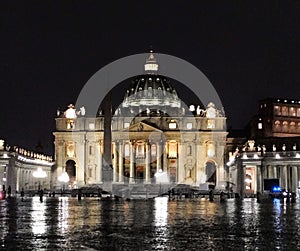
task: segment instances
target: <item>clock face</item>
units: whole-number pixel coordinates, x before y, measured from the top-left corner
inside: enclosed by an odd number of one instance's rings
[[[211,107],[209,107],[206,112],[206,117],[211,118],[215,118],[216,116],[216,112],[215,108]]]

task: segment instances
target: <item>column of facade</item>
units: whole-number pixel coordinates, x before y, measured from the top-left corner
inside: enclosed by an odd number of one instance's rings
[[[287,186],[287,166],[280,166],[280,184],[281,188],[288,190],[286,189],[288,189]]]
[[[119,147],[119,182],[123,183],[124,181],[124,173],[123,158],[123,148],[124,150],[123,142],[120,142]]]
[[[243,198],[244,194],[245,186],[245,166],[240,158],[237,161],[237,191],[242,198]]]
[[[163,166],[162,168],[164,172],[165,172],[169,171],[167,170],[168,164],[167,165],[168,161],[168,157],[167,159],[168,155],[167,157],[168,142],[165,142],[167,143],[163,146],[161,147],[164,147],[163,152],[162,159],[163,157]]]
[[[292,185],[291,189],[292,187],[292,192],[297,192],[298,190],[298,173],[297,166],[293,166],[291,167],[292,169]]]
[[[261,180],[262,182],[261,173],[261,168],[260,166],[256,166],[256,182],[257,180],[256,185],[256,192],[258,192],[262,193],[262,187]]]
[[[75,144],[76,152],[78,152],[76,164],[76,180],[78,187],[85,185],[86,177],[86,173],[85,175],[86,169],[86,162],[87,148],[86,146],[88,143],[85,138],[85,135],[84,135],[74,142]]]
[[[145,183],[150,183],[150,156],[149,143],[148,141],[144,144],[146,144],[146,156],[145,161],[146,163],[145,162],[146,167],[145,178]]]
[[[102,157],[102,149],[101,145],[102,143],[100,140],[96,146],[97,148],[96,152],[97,154],[97,162],[96,173],[95,178],[97,184],[102,183],[102,164],[103,166]]]
[[[274,170],[273,166],[270,165],[266,168],[268,168],[268,178],[274,178]]]
[[[117,143],[115,142],[113,142],[113,152],[114,156],[113,163],[113,182],[117,182],[118,181],[117,170]]]
[[[277,167],[275,166],[273,166],[273,172],[274,176],[272,177],[277,178]]]
[[[160,142],[157,142],[157,154],[156,169],[156,173],[158,173],[158,172],[161,168],[161,146]]]
[[[181,183],[184,179],[185,172],[184,171],[184,159],[186,154],[186,150],[185,152],[184,149],[183,145],[181,141],[179,141],[178,144],[178,161],[177,170],[176,175],[177,173],[176,182]]]
[[[94,147],[92,145],[93,142],[89,140],[85,139],[85,148],[84,165],[84,184],[88,184],[90,179],[91,179],[90,174],[90,170],[89,170],[91,167],[89,161],[90,150],[90,146]]]
[[[55,143],[55,154],[57,167],[56,171],[52,177],[52,183],[54,184],[55,188],[58,188],[59,186],[58,178],[65,170],[65,166],[63,162],[63,157],[61,156],[65,156],[65,144],[63,140],[56,140]]]
[[[300,189],[300,183],[299,185],[300,175],[300,166],[297,166],[298,182],[297,184],[298,188],[299,189]],[[300,193],[300,190],[297,191],[299,191]],[[299,195],[300,195],[300,194],[299,193]]]
[[[128,182],[133,183],[135,183],[134,178],[135,178],[134,175],[134,147],[133,143],[130,143],[130,181]]]

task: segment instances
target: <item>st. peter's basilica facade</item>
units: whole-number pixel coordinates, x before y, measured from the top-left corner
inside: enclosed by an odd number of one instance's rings
[[[221,186],[228,177],[224,168],[224,150],[226,143],[226,119],[222,108],[210,103],[205,107],[201,104],[195,104],[186,106],[178,96],[171,79],[166,76],[159,75],[159,65],[151,51],[145,63],[145,74],[131,78],[122,103],[115,109],[111,124],[111,154],[112,172],[111,183],[116,185],[145,184],[188,184],[198,186],[204,189]],[[84,108],[79,109],[70,104],[65,111],[59,112],[56,119],[55,146],[56,169],[53,176],[54,182],[65,173],[69,174],[69,187],[80,187],[90,185],[101,185],[103,181],[103,167],[105,163],[103,156],[104,150],[104,122],[105,118],[100,111],[96,118],[87,116]]]

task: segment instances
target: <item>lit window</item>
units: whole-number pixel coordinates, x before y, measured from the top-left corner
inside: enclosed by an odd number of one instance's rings
[[[274,114],[277,115],[281,115],[281,111],[280,106],[274,106]]]
[[[289,116],[296,116],[296,111],[294,107],[290,107],[289,110]]]
[[[177,127],[176,123],[174,122],[170,122],[169,125],[169,129],[176,129]]]
[[[74,129],[75,128],[75,124],[73,120],[68,120],[67,123],[67,129]]]
[[[276,126],[279,126],[280,125],[280,121],[278,120],[276,120],[275,123]]]
[[[169,158],[177,158],[177,142],[175,141],[170,141],[168,145],[169,147],[169,152],[168,150],[169,154]]]
[[[193,128],[193,124],[191,123],[187,123],[187,129],[190,130]]]
[[[285,106],[283,106],[282,109],[282,115],[284,116],[288,116],[288,108]]]
[[[209,142],[207,145],[207,156],[210,157],[214,157],[215,155],[215,147],[213,143],[214,142]]]
[[[260,121],[258,124],[258,129],[262,130],[260,129],[262,129],[262,123]]]
[[[189,111],[193,112],[194,110],[195,112],[195,106],[194,105],[190,105],[189,107]]]
[[[72,158],[75,157],[75,146],[74,142],[70,141],[71,142],[67,142],[66,148],[67,156],[68,157]]]
[[[93,123],[89,123],[89,130],[94,130],[95,128],[95,124]]]
[[[136,150],[136,157],[138,158],[142,158],[146,157],[144,155],[144,143],[137,143]]]
[[[130,124],[129,122],[124,122],[124,126],[123,124],[124,128],[128,128]]]
[[[156,156],[156,152],[157,152],[156,148],[156,144],[152,144],[151,147],[151,156]]]
[[[215,127],[215,120],[208,119],[207,122],[207,129],[214,129]]]
[[[124,151],[124,153],[125,157],[129,157],[130,155],[130,148],[129,144],[125,144]]]

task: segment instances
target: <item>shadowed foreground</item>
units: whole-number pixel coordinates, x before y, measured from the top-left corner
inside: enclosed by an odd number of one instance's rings
[[[300,250],[300,210],[299,203],[287,203],[277,200],[259,204],[253,199],[246,199],[242,201],[231,199],[223,203],[199,199],[190,200],[186,199],[170,201],[165,197],[161,197],[151,200],[116,201],[112,200],[100,201],[95,198],[83,198],[80,202],[75,198],[66,197],[46,198],[41,203],[38,197],[24,198],[24,200],[13,198],[6,200],[0,201],[0,222],[1,250],[119,250],[255,250]]]

